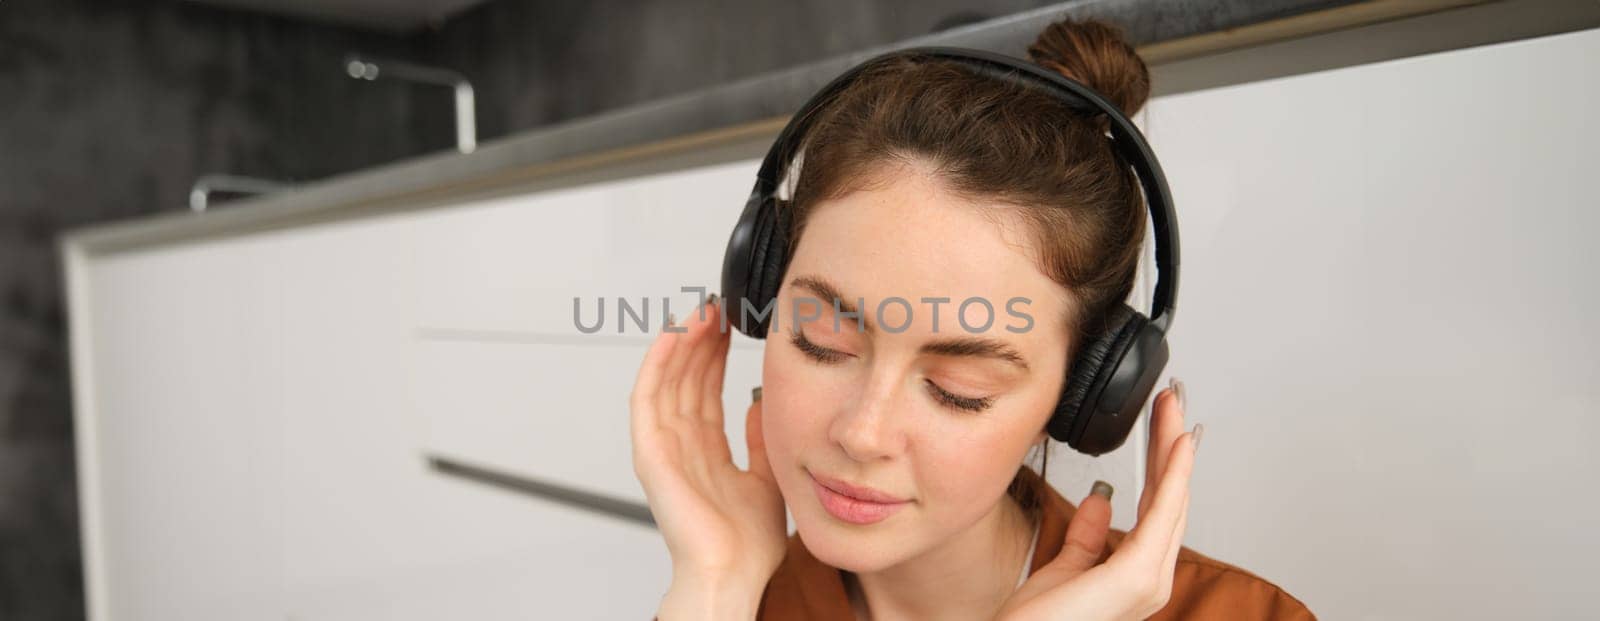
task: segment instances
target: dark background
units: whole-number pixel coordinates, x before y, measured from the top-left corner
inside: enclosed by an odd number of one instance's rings
[[[0,0],[0,371],[0,620],[69,619],[84,616],[66,334],[56,243],[58,233],[88,224],[186,208],[189,188],[201,174],[231,174],[286,181],[307,181],[454,147],[450,94],[442,89],[350,80],[343,71],[344,54],[358,52],[453,68],[466,75],[476,87],[479,139],[484,142],[554,122],[676,94],[934,31],[979,16],[999,16],[1051,3],[1025,0],[769,0],[489,1],[430,24],[404,31],[344,25],[188,2],[88,0]]]

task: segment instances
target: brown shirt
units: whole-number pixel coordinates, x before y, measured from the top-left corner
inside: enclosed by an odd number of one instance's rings
[[[1179,550],[1169,603],[1150,619],[1158,621],[1179,620],[1216,620],[1245,621],[1261,619],[1315,620],[1304,604],[1275,585],[1240,568],[1212,559],[1185,547]],[[840,571],[813,557],[796,534],[789,536],[787,556],[767,584],[757,616],[758,621],[793,621],[800,620],[851,621],[855,619]],[[1029,575],[1054,559],[1063,545],[1066,528],[1076,508],[1029,468],[1022,468],[1021,476],[1042,492],[1043,504],[1037,542]],[[1107,548],[1100,559],[1103,563],[1127,534],[1114,529],[1107,536]]]

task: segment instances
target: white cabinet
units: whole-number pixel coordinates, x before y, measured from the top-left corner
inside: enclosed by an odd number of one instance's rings
[[[1170,366],[1189,385],[1192,416],[1208,426],[1196,468],[1187,544],[1275,580],[1326,619],[1576,618],[1593,616],[1582,567],[1600,550],[1600,502],[1580,490],[1600,486],[1591,439],[1600,434],[1595,412],[1600,403],[1600,332],[1588,311],[1600,303],[1600,253],[1594,249],[1600,210],[1589,181],[1600,167],[1599,29],[1164,97],[1149,104],[1150,141],[1165,163],[1183,229],[1183,277]]]
[[[642,504],[645,500],[632,471],[627,401],[639,363],[665,318],[664,298],[680,319],[693,312],[700,295],[683,287],[718,292],[724,247],[754,177],[757,161],[744,161],[608,183],[471,203],[418,217],[416,269],[419,321],[413,332],[415,409],[424,422],[423,448],[434,455]],[[760,382],[761,342],[735,333],[728,366],[727,418],[730,437],[741,443],[749,389]],[[630,320],[619,327],[619,304],[623,300],[648,323],[647,333]],[[578,327],[595,325],[603,303],[603,328],[589,335]],[[574,298],[578,300],[580,319],[575,320]]]
[[[96,505],[86,514],[100,544],[91,554],[101,615],[118,619],[519,619],[546,617],[650,618],[671,573],[657,532],[647,527],[439,473],[429,467],[428,423],[488,406],[481,398],[451,404],[427,399],[468,373],[437,362],[474,363],[485,377],[556,376],[568,365],[556,359],[539,368],[538,348],[517,351],[523,364],[460,356],[417,338],[417,237],[429,232],[413,218],[399,218],[315,227],[97,257],[86,273],[94,299],[90,333],[96,408],[82,415],[97,441],[83,445],[97,482],[84,488]],[[564,426],[549,410],[531,409],[529,451]],[[608,469],[578,475],[571,483],[620,485]],[[531,381],[488,384],[510,395],[537,389]],[[611,428],[579,425],[576,442],[594,442],[581,434]],[[572,402],[567,409],[592,412],[603,405]],[[626,409],[617,443],[626,447]]]

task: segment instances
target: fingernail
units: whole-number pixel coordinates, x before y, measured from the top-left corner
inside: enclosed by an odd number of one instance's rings
[[[719,333],[726,333],[729,324],[720,304],[722,300],[717,293],[711,293],[707,299],[707,305],[714,307],[717,311],[719,316],[718,329]]]
[[[676,326],[675,316],[673,313],[668,313],[667,318],[667,326]]]
[[[1186,396],[1185,384],[1174,376],[1169,379],[1169,385],[1171,386],[1178,401],[1179,407],[1183,414],[1187,415]]]
[[[757,386],[752,389],[752,403],[760,402],[762,397],[762,386]]]
[[[1091,490],[1091,494],[1103,497],[1105,500],[1110,501],[1114,492],[1113,486],[1105,481],[1098,480],[1094,482]]]
[[[1197,453],[1203,434],[1204,428],[1202,424],[1196,424],[1193,430],[1192,441],[1193,448]]]

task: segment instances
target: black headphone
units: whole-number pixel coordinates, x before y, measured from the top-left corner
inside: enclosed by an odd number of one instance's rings
[[[1086,454],[1099,455],[1122,446],[1170,356],[1165,338],[1173,318],[1178,277],[1179,243],[1172,198],[1159,163],[1138,128],[1114,105],[1088,86],[1030,62],[981,50],[944,47],[921,47],[898,50],[874,57],[844,72],[810,98],[784,127],[763,160],[753,189],[730,237],[723,264],[722,293],[740,331],[753,338],[764,339],[777,310],[774,304],[788,259],[789,210],[776,208],[778,185],[818,107],[829,101],[866,68],[891,59],[912,56],[950,61],[993,79],[1032,86],[1053,96],[1077,112],[1107,117],[1114,150],[1136,171],[1152,215],[1158,274],[1150,318],[1121,302],[1112,308],[1104,333],[1085,341],[1069,367],[1068,379],[1047,427],[1050,436]]]

